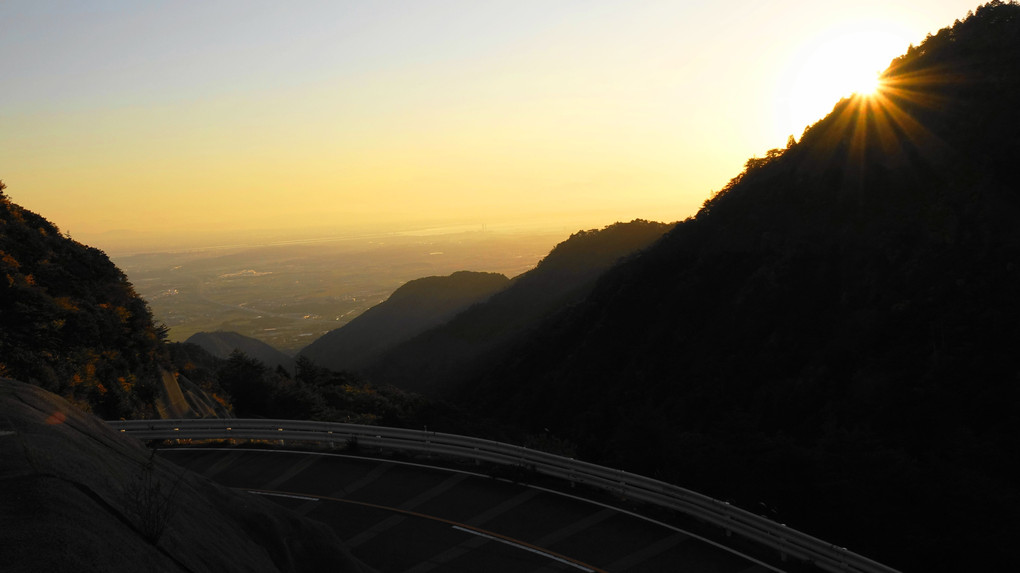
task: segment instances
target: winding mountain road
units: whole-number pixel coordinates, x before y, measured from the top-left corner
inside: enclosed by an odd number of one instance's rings
[[[345,454],[268,450],[174,448],[159,451],[162,457],[228,486],[249,490],[331,526],[360,560],[381,571],[410,573],[474,571],[539,572],[571,571],[608,572],[663,572],[760,573],[779,570],[665,524],[619,507],[540,487],[518,484],[469,471]]]

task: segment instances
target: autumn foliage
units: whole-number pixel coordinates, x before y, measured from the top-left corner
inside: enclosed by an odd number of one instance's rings
[[[160,368],[169,364],[163,341],[166,330],[154,323],[147,304],[136,293],[124,274],[99,250],[74,241],[42,216],[20,207],[3,194],[0,183],[0,375],[39,385],[102,417],[113,418],[151,414]]]

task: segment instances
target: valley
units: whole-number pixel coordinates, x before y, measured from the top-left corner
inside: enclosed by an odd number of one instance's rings
[[[196,332],[224,330],[237,332],[258,339],[292,355],[323,334],[341,326],[383,300],[406,281],[433,275],[446,275],[459,270],[494,272],[513,277],[530,269],[566,234],[549,232],[526,232],[450,231],[437,234],[400,234],[342,239],[308,244],[275,244],[115,256],[115,260],[152,309],[155,319],[167,324],[171,341],[183,341]]]

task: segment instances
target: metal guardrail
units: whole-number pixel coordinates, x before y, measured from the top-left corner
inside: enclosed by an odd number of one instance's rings
[[[520,467],[575,483],[584,484],[683,513],[775,550],[782,555],[802,560],[829,572],[882,573],[898,573],[896,570],[850,551],[729,504],[677,486],[642,476],[519,446],[472,437],[416,430],[312,421],[248,419],[198,419],[194,420],[136,420],[107,422],[113,428],[141,439],[242,439],[300,441],[340,444],[356,441],[358,446],[426,453]]]

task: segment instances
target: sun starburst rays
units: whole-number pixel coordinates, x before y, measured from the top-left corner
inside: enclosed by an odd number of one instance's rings
[[[941,74],[936,71],[901,73],[890,70],[878,78],[874,90],[862,90],[843,100],[836,106],[831,117],[817,126],[820,130],[814,134],[819,144],[815,146],[813,164],[823,172],[841,163],[841,187],[845,192],[860,193],[876,183],[875,177],[910,177],[925,164],[935,164],[950,151],[946,143],[925,122],[926,113],[949,104],[940,90],[963,80],[948,74]]]

